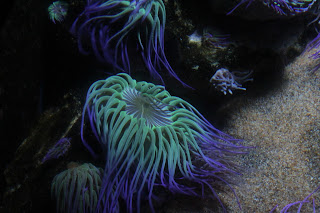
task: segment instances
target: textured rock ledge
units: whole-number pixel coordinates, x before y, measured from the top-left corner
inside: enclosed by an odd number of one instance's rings
[[[314,190],[320,183],[319,169],[320,161],[320,149],[319,145],[320,139],[320,88],[320,71],[310,71],[319,61],[309,59],[312,52],[303,54],[285,68],[281,82],[278,86],[262,97],[256,98],[248,98],[237,104],[237,108],[232,109],[232,113],[225,131],[234,136],[245,139],[245,145],[257,147],[248,155],[238,159],[243,168],[243,181],[235,189],[238,195],[244,212],[268,212],[278,204],[277,213],[287,204],[302,200]],[[236,202],[225,195],[224,200],[229,208],[229,212],[240,212]],[[311,202],[303,205],[302,212],[312,212],[312,199]],[[320,206],[318,192],[314,196],[316,207]]]

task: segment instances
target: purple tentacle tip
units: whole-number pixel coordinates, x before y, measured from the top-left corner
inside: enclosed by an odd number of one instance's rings
[[[41,162],[43,163],[49,160],[53,159],[57,159],[64,155],[68,150],[70,148],[71,144],[70,142],[71,138],[61,138],[47,153],[44,157]]]

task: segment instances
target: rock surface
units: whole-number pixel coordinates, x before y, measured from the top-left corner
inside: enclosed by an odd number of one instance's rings
[[[255,98],[248,98],[237,106],[233,112],[226,128],[230,135],[246,140],[244,145],[256,147],[247,156],[238,159],[239,163],[243,168],[243,177],[244,181],[235,187],[241,203],[243,212],[268,212],[278,204],[277,213],[287,204],[302,200],[318,187],[320,180],[319,174],[320,154],[319,144],[320,140],[320,74],[319,70],[314,72],[310,71],[318,62],[309,58],[312,53],[303,54],[285,68],[281,84],[263,97]],[[225,196],[224,202],[228,203],[229,212],[240,212],[236,202]],[[305,204],[301,212],[312,212],[312,198],[311,203]],[[320,206],[318,192],[314,196],[316,205]],[[289,210],[298,209],[293,207]]]

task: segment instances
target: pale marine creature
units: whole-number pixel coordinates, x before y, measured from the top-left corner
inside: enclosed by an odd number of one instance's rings
[[[232,90],[246,90],[246,88],[242,87],[242,83],[253,80],[252,78],[248,78],[252,73],[252,71],[245,73],[240,72],[236,71],[232,72],[225,68],[220,68],[222,69],[217,70],[215,74],[211,77],[210,82],[217,90],[219,90],[224,93],[225,96],[228,93],[233,94]]]

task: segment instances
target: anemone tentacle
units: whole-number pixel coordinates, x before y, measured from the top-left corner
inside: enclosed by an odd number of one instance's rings
[[[276,12],[281,15],[294,15],[308,11],[313,5],[317,0],[257,0],[260,1],[265,5],[272,9]],[[247,8],[254,0],[240,0],[240,2],[230,11],[226,14],[228,15],[235,11],[239,6],[245,3],[247,3]]]

